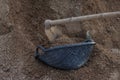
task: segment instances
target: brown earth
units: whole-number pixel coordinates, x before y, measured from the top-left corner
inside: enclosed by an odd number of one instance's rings
[[[74,43],[81,41],[79,37],[83,39],[85,38],[85,33],[88,29],[90,31],[93,37],[93,38],[97,44],[95,46],[92,54],[89,61],[82,67],[80,69],[76,70],[67,71],[55,69],[35,60],[33,55],[35,50],[36,46],[40,44],[44,46],[49,47],[53,44],[58,45],[62,44],[57,42],[50,44],[45,34],[44,29],[44,24],[43,24],[46,19],[56,19],[69,17],[73,16],[77,16],[98,13],[116,11],[120,11],[120,0],[58,0],[8,0],[0,0],[0,10],[1,8],[0,17],[0,80],[120,80],[120,26],[120,16],[111,17],[91,20],[61,25],[61,29],[63,33],[70,37],[70,39],[77,38],[78,40],[79,41],[74,41]],[[10,6],[9,7],[9,8],[5,6],[6,5]],[[67,43],[63,41],[64,42],[61,43],[65,44]]]

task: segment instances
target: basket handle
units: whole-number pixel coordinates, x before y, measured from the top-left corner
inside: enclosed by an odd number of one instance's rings
[[[38,59],[39,57],[40,56],[41,56],[38,50],[40,49],[44,52],[45,52],[45,48],[40,45],[36,48],[35,54],[35,58]]]

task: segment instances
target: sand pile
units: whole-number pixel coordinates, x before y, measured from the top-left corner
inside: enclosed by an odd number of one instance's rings
[[[5,2],[9,7],[8,15],[4,17],[8,19],[1,20],[0,29],[0,76],[2,80],[56,80],[119,80],[120,78],[120,41],[119,43],[120,37],[119,38],[120,32],[120,16],[98,19],[67,24],[61,25],[60,29],[65,35],[69,36],[70,39],[77,38],[77,40],[73,43],[76,43],[84,39],[85,39],[85,34],[87,30],[90,30],[91,34],[92,34],[93,38],[96,42],[97,43],[91,56],[89,61],[86,64],[86,65],[81,68],[77,70],[68,71],[60,70],[55,69],[35,60],[33,56],[36,46],[41,44],[42,45],[48,47],[46,46],[51,46],[45,34],[44,29],[44,20],[49,19],[54,19],[65,18],[75,16],[79,16],[98,13],[116,11],[120,11],[120,2],[119,0],[113,1],[115,0],[107,0],[103,1],[93,0],[65,0],[67,1],[62,0],[58,1],[59,0],[12,0],[8,2],[7,1]],[[54,44],[59,44],[56,42],[54,42]],[[65,44],[67,43],[62,43]]]

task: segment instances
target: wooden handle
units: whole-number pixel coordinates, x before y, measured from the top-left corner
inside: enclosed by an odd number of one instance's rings
[[[92,19],[105,17],[110,16],[120,15],[120,11],[116,11],[118,12],[112,12],[102,13],[89,15],[83,16],[73,17],[64,19],[52,20],[45,20],[45,28],[47,28],[47,29],[51,27],[52,25],[61,24],[73,22],[79,21],[88,20]]]

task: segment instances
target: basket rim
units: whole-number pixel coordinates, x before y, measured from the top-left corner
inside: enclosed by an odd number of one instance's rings
[[[47,51],[51,51],[52,50],[64,48],[73,47],[86,45],[93,45],[97,43],[93,41],[91,42],[83,42],[71,44],[69,44],[58,46],[53,47],[49,48],[46,49],[46,47],[44,51],[46,52]]]

